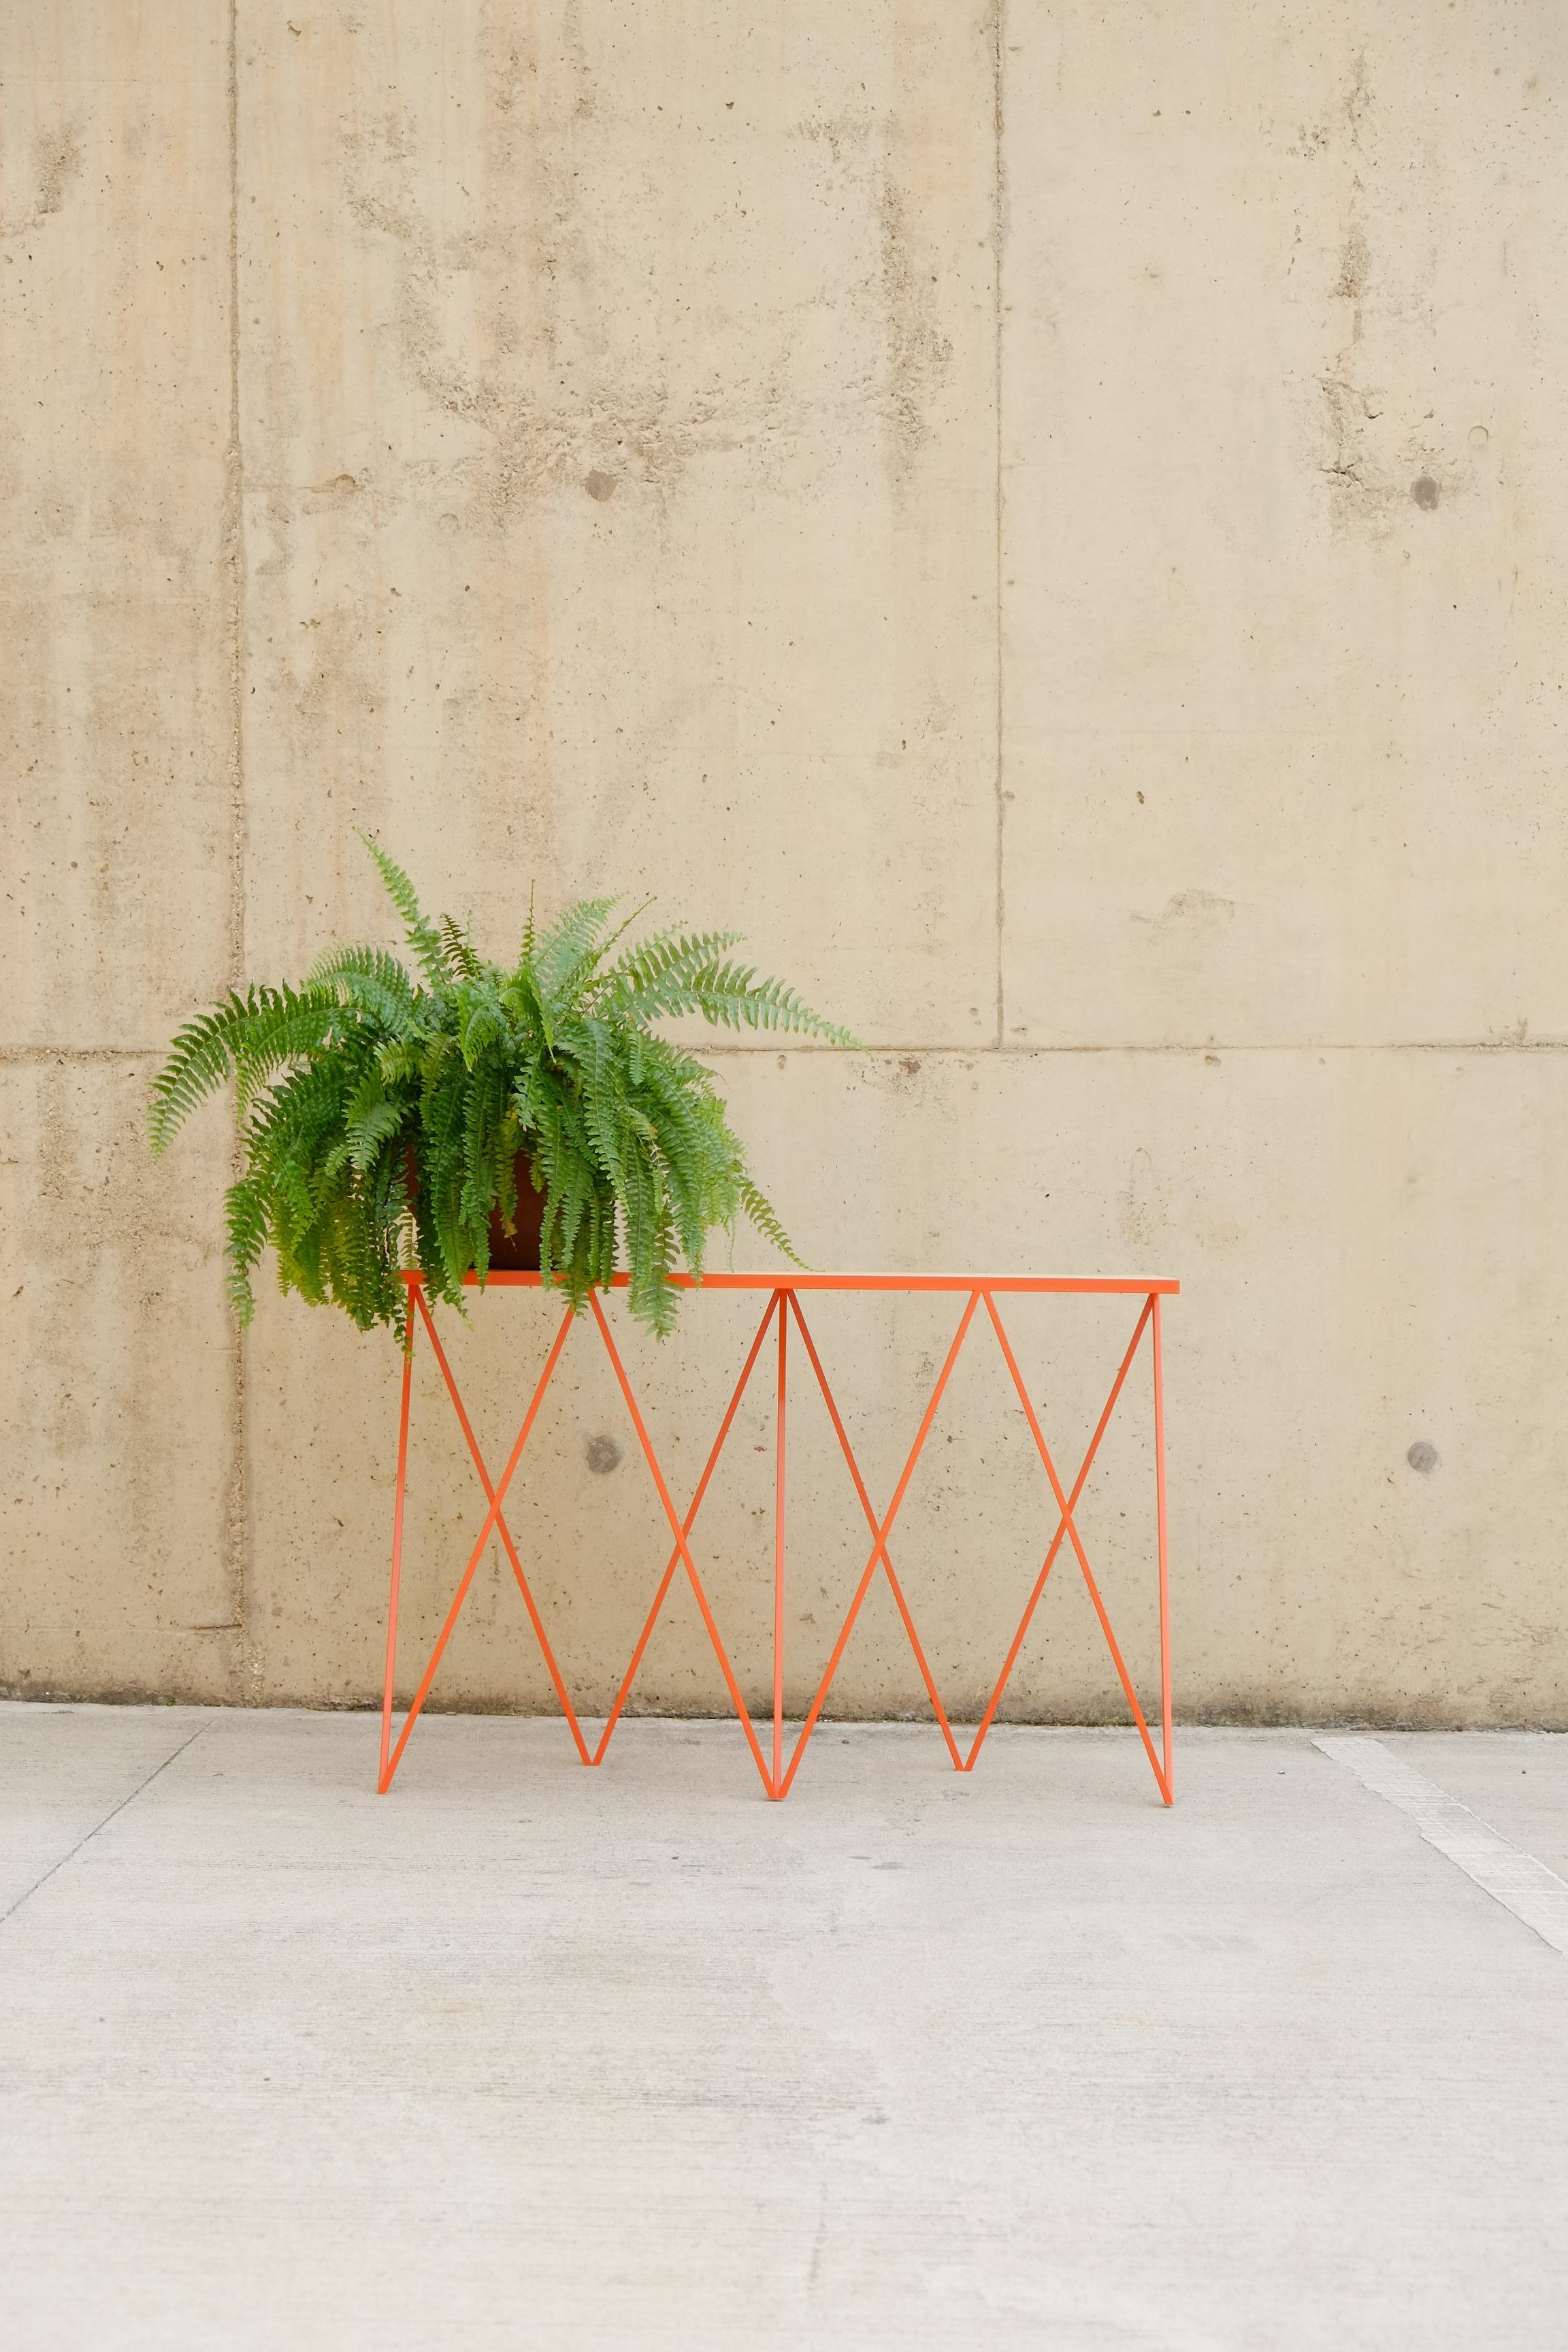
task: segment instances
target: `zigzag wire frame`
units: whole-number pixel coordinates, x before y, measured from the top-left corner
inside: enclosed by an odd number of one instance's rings
[[[589,1306],[668,1521],[672,1549],[596,1747],[590,1751],[505,1517],[504,1505],[574,1319],[566,1308],[499,1482],[492,1482],[426,1298],[422,1276],[405,1274],[415,1310],[403,1370],[378,1790],[389,1790],[489,1538],[499,1533],[580,1759],[590,1768],[602,1762],[678,1570],[684,1569],[765,1793],[775,1801],[787,1796],[827,1698],[853,1628],[879,1569],[885,1574],[953,1767],[973,1771],[1064,1539],[1070,1544],[1163,1802],[1172,1804],[1172,1705],[1161,1301],[1180,1289],[1175,1280],[910,1276],[708,1275],[700,1287],[766,1294],[763,1312],[686,1514],[679,1514],[597,1292]],[[1050,1485],[1059,1520],[967,1754],[954,1735],[890,1557],[889,1541],[959,1355],[982,1308],[990,1322]],[[789,1346],[792,1323],[806,1355],[852,1479],[872,1542],[866,1565],[786,1767],[784,1737],[786,1447]],[[964,1298],[960,1318],[887,1511],[878,1517],[801,1303],[802,1292],[950,1292]],[[765,1755],[718,1629],[689,1548],[690,1534],[771,1328],[776,1359],[773,1666],[771,1756]],[[414,1340],[424,1326],[488,1504],[487,1514],[416,1690],[394,1740],[393,1703],[409,1435]],[[1153,1401],[1161,1672],[1161,1748],[1157,1751],[1077,1526],[1075,1511],[1146,1329],[1150,1333]],[[1002,1319],[997,1294],[1116,1294],[1142,1299],[1140,1314],[1070,1492],[1064,1489]],[[540,1275],[491,1274],[489,1287],[542,1286]]]

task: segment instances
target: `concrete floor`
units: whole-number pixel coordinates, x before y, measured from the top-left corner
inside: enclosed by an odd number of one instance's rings
[[[1178,1808],[1166,1815],[1131,1734],[1000,1730],[971,1780],[952,1775],[933,1731],[827,1727],[784,1808],[766,1805],[733,1726],[628,1723],[598,1775],[580,1770],[559,1725],[518,1719],[426,1719],[389,1800],[372,1794],[376,1728],[363,1716],[0,1706],[0,2231],[7,2352],[469,2347],[1560,2347],[1568,2337],[1568,1964],[1300,1732],[1178,1734]],[[1568,1875],[1568,1737],[1459,1734],[1386,1742],[1519,1845]]]

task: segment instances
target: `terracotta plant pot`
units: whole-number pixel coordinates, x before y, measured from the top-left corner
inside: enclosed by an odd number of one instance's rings
[[[489,1228],[489,1265],[492,1271],[536,1272],[540,1269],[542,1229],[546,1195],[534,1186],[530,1171],[531,1153],[520,1150],[514,1162],[517,1204],[514,1233],[506,1234],[499,1213],[492,1213]]]
[[[513,1234],[506,1234],[499,1213],[492,1212],[489,1225],[489,1266],[492,1271],[531,1272],[540,1271],[542,1231],[546,1195],[534,1187],[530,1171],[530,1153],[521,1150],[513,1161],[517,1205]],[[406,1160],[406,1184],[411,1203],[418,1186],[414,1151],[411,1145]]]

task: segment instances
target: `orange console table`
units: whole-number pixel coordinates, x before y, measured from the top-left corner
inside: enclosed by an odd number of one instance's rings
[[[1180,1289],[1175,1280],[912,1275],[708,1274],[699,1286],[688,1276],[672,1277],[684,1287],[755,1293],[764,1300],[763,1316],[689,1507],[679,1515],[597,1293],[588,1302],[668,1520],[673,1548],[598,1744],[589,1750],[505,1517],[504,1504],[574,1318],[567,1307],[499,1481],[490,1479],[428,1306],[421,1274],[405,1274],[415,1311],[403,1371],[378,1789],[389,1790],[489,1538],[500,1535],[581,1760],[592,1767],[603,1759],[677,1570],[687,1574],[764,1790],[773,1801],[787,1796],[826,1701],[851,1631],[878,1570],[885,1573],[955,1769],[973,1770],[1063,1539],[1072,1548],[1164,1803],[1172,1803],[1172,1719],[1161,1301]],[[945,1388],[972,1326],[983,1319],[992,1326],[1050,1483],[1059,1521],[973,1738],[964,1754],[949,1722],[889,1551],[889,1540]],[[847,1465],[870,1536],[870,1552],[819,1685],[785,1764],[783,1708],[787,1392],[792,1324],[818,1386]],[[765,1751],[732,1671],[689,1547],[693,1524],[771,1328],[776,1372],[773,1685],[771,1756]],[[803,1299],[820,1293],[948,1293],[961,1303],[958,1322],[900,1479],[879,1517],[861,1475],[805,1313]],[[489,1507],[421,1679],[395,1739],[393,1696],[409,1434],[413,1341],[424,1326]],[[1161,1672],[1162,1749],[1157,1753],[1073,1517],[1075,1509],[1145,1331],[1150,1337],[1152,1378]],[[1070,1492],[1065,1491],[1017,1364],[998,1303],[1012,1295],[1114,1294],[1141,1301],[1136,1324]],[[488,1288],[542,1287],[539,1274],[490,1274]]]

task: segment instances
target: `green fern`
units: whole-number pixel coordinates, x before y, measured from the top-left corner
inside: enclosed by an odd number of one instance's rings
[[[443,937],[423,914],[409,877],[384,850],[363,832],[359,836],[376,866],[385,888],[404,923],[405,937],[428,986],[438,991],[451,976],[450,961]]]
[[[710,1071],[653,1028],[658,1020],[696,1016],[727,1028],[793,1032],[850,1046],[848,1033],[817,1017],[791,989],[729,959],[739,934],[666,927],[612,954],[637,915],[611,929],[613,899],[581,900],[546,925],[531,909],[516,964],[503,970],[479,956],[463,925],[428,920],[403,868],[366,838],[417,970],[376,945],[341,948],[320,959],[301,989],[251,987],[184,1026],[151,1087],[148,1129],[154,1152],[164,1150],[191,1110],[227,1083],[235,1084],[244,1168],[226,1203],[229,1296],[242,1322],[254,1314],[253,1276],[270,1245],[282,1289],[343,1308],[362,1329],[385,1324],[407,1339],[409,1303],[403,1268],[422,1267],[431,1296],[461,1308],[464,1275],[488,1273],[491,1212],[511,1231],[517,1212],[516,1155],[525,1151],[543,1199],[542,1263],[577,1309],[613,1276],[624,1248],[632,1312],[658,1334],[672,1328],[679,1295],[669,1277],[681,1262],[700,1279],[707,1234],[745,1216],[766,1241],[800,1264],[773,1209],[753,1183]]]

